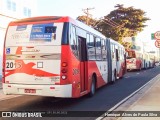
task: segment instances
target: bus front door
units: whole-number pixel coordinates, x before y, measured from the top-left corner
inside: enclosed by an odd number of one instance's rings
[[[81,92],[85,91],[87,88],[87,78],[88,80],[87,73],[87,49],[86,42],[86,38],[78,37],[79,45],[79,52],[80,66],[80,84]]]

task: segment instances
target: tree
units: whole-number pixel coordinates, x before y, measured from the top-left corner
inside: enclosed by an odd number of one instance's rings
[[[143,24],[148,20],[150,20],[149,18],[145,17],[145,13],[144,11],[140,9],[136,9],[132,7],[128,7],[126,8],[122,6],[124,5],[117,4],[115,7],[116,9],[112,11],[108,15],[104,16],[104,19],[99,20],[97,23],[96,29],[98,30],[107,37],[111,38],[123,44],[127,44],[122,42],[124,41],[122,41],[124,37],[129,37],[136,36],[138,33],[139,32],[143,31],[143,28],[147,26]]]
[[[89,27],[90,26],[94,26],[96,23],[98,21],[90,17],[88,17],[84,15],[81,16],[78,16],[77,19],[78,20],[86,24],[87,24],[87,20],[88,22]]]

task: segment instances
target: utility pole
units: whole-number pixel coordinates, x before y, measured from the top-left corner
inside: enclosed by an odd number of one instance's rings
[[[86,21],[87,26],[89,21],[89,16],[91,16],[93,15],[89,13],[89,10],[95,9],[94,6],[93,8],[89,8],[83,9],[82,10],[86,15],[87,16]]]

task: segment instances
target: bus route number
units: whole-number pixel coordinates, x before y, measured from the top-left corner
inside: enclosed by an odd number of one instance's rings
[[[6,68],[10,69],[11,68],[21,68],[21,63],[17,62],[19,63],[10,62],[6,62]]]

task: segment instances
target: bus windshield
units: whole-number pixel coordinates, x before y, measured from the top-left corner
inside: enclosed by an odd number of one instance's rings
[[[136,51],[128,51],[128,54],[127,59],[134,58],[136,57],[135,52]]]

